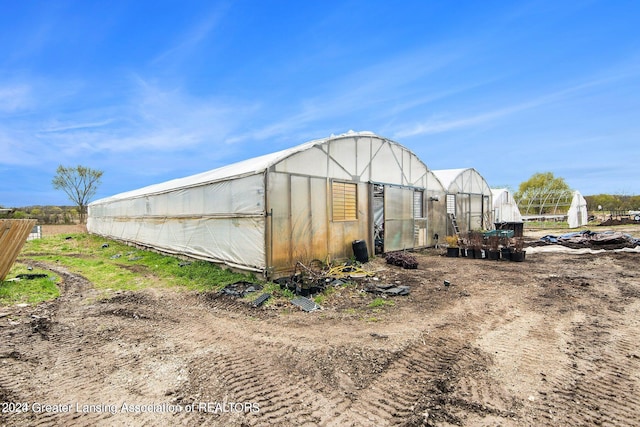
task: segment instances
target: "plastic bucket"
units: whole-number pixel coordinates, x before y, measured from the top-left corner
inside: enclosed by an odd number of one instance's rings
[[[356,240],[352,242],[353,251],[356,261],[361,263],[365,263],[369,261],[367,246],[366,241],[362,240]]]

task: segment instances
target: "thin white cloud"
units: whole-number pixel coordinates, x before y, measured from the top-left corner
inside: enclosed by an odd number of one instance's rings
[[[54,133],[72,131],[83,129],[100,128],[109,125],[114,121],[112,119],[108,119],[100,121],[94,122],[63,123],[56,119],[44,127],[40,132],[45,133]]]
[[[120,121],[126,120],[126,125],[117,131],[116,139],[127,143],[118,145],[118,151],[139,148],[170,150],[179,150],[192,146],[211,143],[220,143],[231,133],[235,132],[236,128],[246,115],[252,111],[253,107],[235,101],[218,99],[214,97],[195,97],[178,88],[165,88],[137,77],[134,92],[121,114],[126,115]],[[114,150],[112,142],[106,142],[105,149]]]
[[[444,114],[434,115],[424,121],[397,131],[394,134],[394,138],[401,138],[441,133],[456,130],[463,128],[482,125],[494,122],[502,118],[525,110],[543,105],[546,98],[541,98],[535,100],[491,111],[465,117],[457,118],[447,118]]]
[[[55,89],[46,89],[65,85],[38,83],[44,90],[36,92],[44,99],[42,103],[35,99],[30,99],[29,85],[2,87],[2,99],[14,99],[11,109],[12,118],[0,120],[0,164],[26,165],[31,164],[42,164],[52,161],[58,162],[63,158],[72,163],[88,158],[106,154],[143,156],[150,152],[180,152],[190,148],[216,152],[225,142],[252,113],[254,106],[231,100],[218,99],[214,97],[194,97],[178,87],[166,87],[137,78],[128,89],[118,105],[90,105],[86,108],[69,110],[68,104],[84,96],[82,92],[67,94],[62,98],[55,95]],[[28,114],[14,114],[16,110],[29,105]],[[54,101],[46,99],[50,93]]]
[[[0,165],[17,165],[22,166],[40,164],[45,157],[56,153],[51,153],[49,147],[41,145],[32,139],[30,135],[11,129],[6,129],[0,128]]]
[[[524,102],[486,112],[482,112],[464,117],[448,117],[443,114],[433,115],[418,123],[407,125],[394,132],[394,138],[401,138],[442,133],[469,127],[491,124],[511,115],[524,111],[560,102],[582,93],[588,89],[604,85],[634,75],[634,73],[627,71],[614,72],[604,77],[600,77],[540,96]]]
[[[270,122],[229,138],[228,143],[238,143],[254,140],[262,140],[300,131],[312,124],[343,117],[356,115],[365,111],[374,111],[377,116],[380,105],[386,116],[393,116],[404,110],[414,108],[444,96],[475,86],[473,82],[466,88],[435,92],[426,88],[419,89],[420,82],[433,73],[439,72],[462,58],[467,47],[448,45],[403,52],[383,61],[360,67],[355,67],[355,71],[336,80],[326,82],[317,89],[317,93],[310,93],[300,98],[295,105],[282,106],[284,113]]]

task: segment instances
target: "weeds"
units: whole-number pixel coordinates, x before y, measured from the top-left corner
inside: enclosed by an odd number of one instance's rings
[[[47,276],[45,277],[26,280],[7,280],[0,283],[0,304],[16,304],[20,303],[37,304],[41,302],[57,298],[60,294],[58,286],[59,278],[48,271],[39,269],[28,270],[26,266],[17,263],[10,272],[11,277],[15,277],[22,274],[42,274]]]
[[[94,235],[82,234],[54,236],[28,241],[21,252],[19,261],[26,258],[62,265],[74,273],[82,275],[92,282],[96,289],[109,291],[128,290],[136,290],[152,287],[174,287],[187,290],[216,290],[238,281],[257,281],[253,275],[235,273],[208,262],[202,261],[187,262],[177,258],[139,249]],[[45,286],[39,288],[35,286],[25,287],[23,280],[20,284],[28,296],[22,296],[20,301],[39,302],[56,298],[60,291],[53,292]],[[3,282],[0,292],[0,303],[10,303],[19,299],[13,295],[16,291],[7,289],[15,287]],[[21,271],[18,262],[10,273],[16,275]],[[48,285],[52,282],[46,279],[43,283]]]
[[[368,305],[369,308],[378,308],[386,306],[391,306],[396,305],[394,301],[383,298],[377,297],[379,298],[376,298],[371,302]]]

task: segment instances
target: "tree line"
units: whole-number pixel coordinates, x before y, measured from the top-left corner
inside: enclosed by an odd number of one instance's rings
[[[15,208],[3,213],[0,213],[0,218],[23,219],[36,219],[40,225],[61,225],[78,224],[80,221],[80,216],[78,212],[78,208],[74,206],[29,206],[25,207]]]
[[[640,211],[640,195],[636,195],[632,196],[628,195],[618,195],[600,194],[598,195],[584,196],[587,203],[587,209],[590,211],[630,211],[628,210],[636,211]]]

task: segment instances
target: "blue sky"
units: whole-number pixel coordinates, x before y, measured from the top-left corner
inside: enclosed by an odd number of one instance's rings
[[[552,172],[586,195],[604,193],[640,195],[640,1],[598,1],[276,1],[272,0],[204,1],[89,1],[0,1],[0,207],[72,204],[63,192],[52,189],[51,181],[58,165],[81,165],[105,171],[97,198],[196,173],[349,130],[372,131],[408,147],[432,169],[475,167],[492,187],[509,186],[515,189],[535,172]]]

